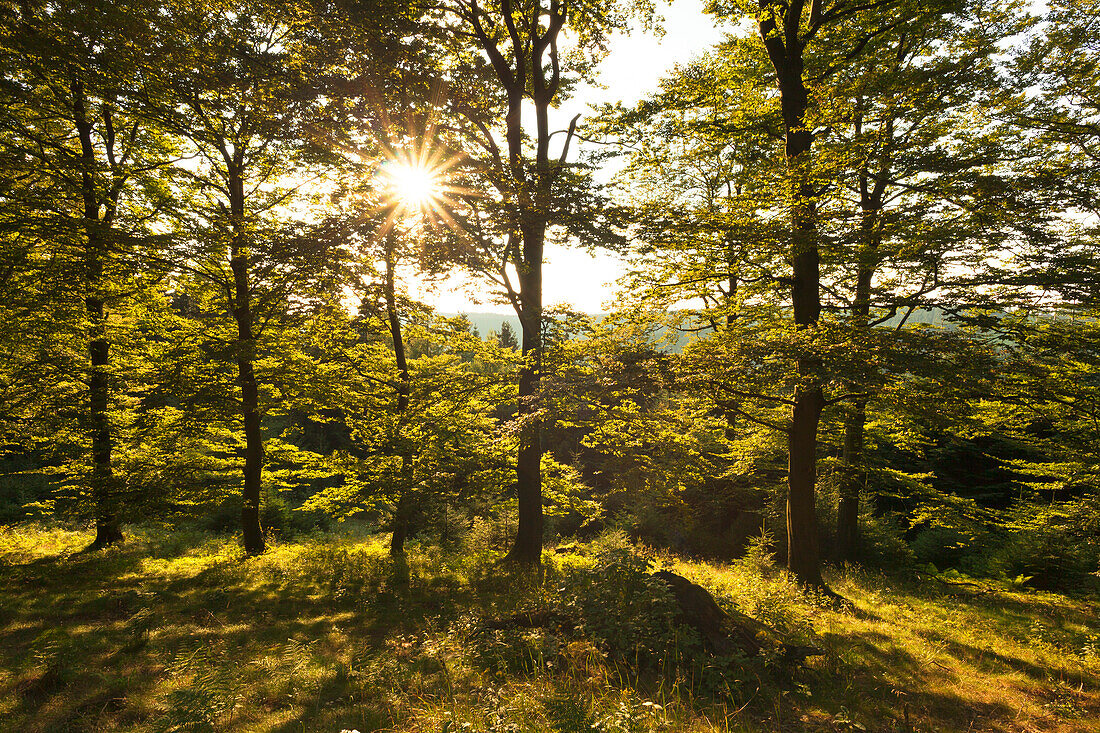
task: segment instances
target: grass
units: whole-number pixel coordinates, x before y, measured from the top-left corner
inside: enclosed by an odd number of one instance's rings
[[[177,529],[137,528],[123,546],[81,555],[91,534],[54,527],[0,528],[0,731],[419,731],[434,733],[713,731],[1100,731],[1100,613],[1089,599],[994,585],[906,581],[847,568],[829,575],[830,584],[852,604],[840,609],[809,595],[767,564],[714,565],[659,555],[655,560],[709,588],[721,602],[762,620],[793,642],[814,644],[827,652],[793,671],[776,663],[704,664],[660,675],[646,660],[618,654],[594,636],[541,629],[483,630],[482,620],[553,601],[570,579],[593,568],[592,547],[575,554],[548,555],[544,580],[502,571],[484,546],[451,552],[414,544],[406,568],[393,567],[381,539],[355,530],[276,544],[263,557],[245,558],[233,538]]]

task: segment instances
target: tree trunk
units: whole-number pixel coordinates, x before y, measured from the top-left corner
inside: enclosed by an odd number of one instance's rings
[[[88,396],[92,468],[90,486],[94,507],[97,534],[90,548],[97,549],[124,540],[118,521],[112,462],[113,443],[109,418],[109,342],[106,335],[106,312],[102,289],[103,284],[104,228],[110,224],[100,220],[101,205],[96,191],[93,172],[97,166],[92,138],[93,126],[87,114],[83,83],[76,79],[71,85],[74,119],[81,145],[81,186],[85,232],[85,311],[89,320],[90,334],[88,342],[89,363]]]
[[[788,444],[789,452],[788,500],[786,507],[788,546],[787,561],[788,569],[804,582],[816,586],[822,586],[817,535],[815,501],[817,432],[824,401],[820,386],[812,383],[808,386],[799,385],[796,389]],[[800,376],[803,370],[800,363]]]
[[[836,542],[836,556],[839,561],[855,561],[860,550],[860,537],[859,520],[861,491],[866,481],[866,471],[864,465],[864,439],[867,399],[860,396],[853,401],[845,418],[842,465],[837,513]],[[877,218],[874,211],[865,210],[863,225],[865,244],[857,270],[856,290],[851,310],[852,326],[863,331],[869,328],[870,292],[875,266],[874,260],[878,244],[875,229]]]
[[[836,549],[837,560],[854,562],[860,551],[860,534],[859,521],[861,492],[866,482],[866,469],[864,465],[864,439],[867,399],[861,396],[854,401],[846,415],[841,477],[837,512]],[[860,202],[862,213],[860,233],[862,245],[857,264],[855,292],[851,307],[851,323],[854,329],[865,331],[870,327],[871,286],[878,263],[878,252],[881,241],[881,212],[889,165],[889,146],[885,144],[878,175],[873,179],[866,169],[860,173]],[[892,140],[893,128],[892,119],[887,119],[885,129],[886,141]],[[862,131],[862,114],[855,121],[857,135]]]
[[[413,499],[408,489],[402,491],[394,509],[391,521],[392,532],[389,553],[393,557],[405,554],[405,542],[409,533],[411,516],[414,505]]]
[[[542,274],[541,269],[542,231],[525,233],[524,247],[528,254],[525,264],[526,272],[519,273],[524,307],[521,315],[523,364],[520,371],[518,390],[519,449],[517,459],[517,490],[519,521],[515,543],[507,558],[523,564],[540,564],[543,536],[543,505],[541,467],[542,445],[542,423],[538,416],[542,353]]]
[[[386,273],[384,283],[384,295],[386,302],[388,320],[393,344],[396,365],[398,369],[398,381],[396,389],[398,398],[398,413],[404,413],[408,406],[410,394],[410,380],[406,353],[400,319],[396,304],[394,252],[393,232],[387,235],[388,240],[385,255]]]
[[[259,515],[264,457],[258,394],[258,385],[254,370],[255,344],[251,306],[251,292],[248,275],[249,262],[244,229],[244,184],[240,172],[231,167],[229,177],[231,223],[233,228],[231,246],[231,266],[234,282],[233,313],[238,329],[236,355],[245,441],[244,483],[241,517],[244,550],[251,555],[264,553],[265,544]]]
[[[384,283],[384,293],[396,364],[398,369],[398,381],[396,386],[398,412],[403,414],[407,410],[411,393],[409,372],[399,313],[397,309],[395,283],[394,235],[390,233],[387,237],[385,256],[386,272]],[[394,442],[395,451],[403,458],[400,482],[400,493],[393,512],[391,541],[389,552],[391,557],[403,556],[405,552],[404,545],[409,533],[412,511],[415,505],[410,486],[412,461],[400,437],[400,419]]]
[[[109,356],[109,345],[106,338],[100,336],[90,339],[89,346],[91,369],[89,384],[89,396],[92,437],[92,491],[95,508],[96,536],[91,547],[97,549],[124,540],[118,521],[112,464],[112,440],[108,412],[109,389],[107,371]],[[104,305],[102,299],[91,297],[86,299],[86,308],[93,325],[93,333],[102,334],[105,317]]]
[[[544,526],[541,466],[542,446],[542,428],[538,401],[541,383],[543,296],[542,268],[547,215],[552,178],[548,156],[549,136],[547,114],[549,100],[536,94],[534,98],[537,130],[534,180],[525,182],[525,174],[516,164],[522,157],[518,107],[513,116],[511,108],[508,121],[510,153],[517,184],[521,186],[518,228],[521,234],[522,251],[517,263],[520,307],[517,312],[521,325],[521,344],[524,360],[519,373],[517,418],[520,425],[517,465],[518,528],[515,543],[505,559],[527,565],[540,565]],[[524,184],[533,188],[529,193],[521,191]],[[540,83],[535,71],[536,85]]]
[[[860,552],[860,531],[859,524],[860,496],[865,480],[865,470],[863,464],[863,452],[866,405],[866,399],[858,399],[851,406],[845,420],[845,428],[843,452],[843,468],[839,489],[839,499],[837,517],[836,551],[838,559],[842,561],[854,561]]]
[[[785,133],[785,155],[788,169],[791,218],[790,260],[792,268],[791,290],[792,306],[796,328],[800,330],[812,329],[817,325],[821,308],[816,206],[810,153],[814,137],[805,124],[808,96],[803,77],[803,40],[798,36],[805,2],[795,0],[786,6],[786,16],[777,13],[764,15],[759,24],[761,37],[777,75]],[[789,456],[788,499],[787,503],[788,567],[801,581],[814,586],[823,586],[817,538],[815,500],[817,432],[824,403],[820,360],[811,353],[798,358],[798,382],[795,391],[788,440]]]

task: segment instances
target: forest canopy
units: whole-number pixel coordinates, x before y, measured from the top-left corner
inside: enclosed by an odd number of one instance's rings
[[[2,225],[3,357],[0,362],[1,512],[6,523],[41,517],[96,522],[96,548],[122,541],[124,524],[156,519],[239,528],[248,553],[263,553],[266,537],[356,518],[391,534],[394,554],[409,536],[445,539],[455,522],[494,521],[512,536],[509,558],[531,564],[554,539],[614,526],[655,544],[729,560],[762,530],[799,579],[820,586],[823,560],[934,564],[1055,584],[1083,582],[1097,571],[1098,500],[1096,271],[1097,28],[1085,4],[1054,2],[1041,16],[1027,6],[986,2],[714,3],[708,11],[737,30],[673,71],[641,102],[584,109],[572,93],[592,78],[615,33],[660,21],[649,4],[483,3],[478,0],[392,5],[351,1],[291,5],[22,3],[3,7]],[[631,263],[611,312],[597,316],[551,308],[542,301],[547,241],[615,252]],[[516,313],[487,335],[414,299],[408,286],[459,272],[476,279]],[[577,108],[565,130],[549,121]]]
[[[944,730],[1078,730],[1100,707],[1094,596],[1100,586],[1100,7],[1095,0],[709,0],[701,12],[724,36],[672,68],[635,102],[589,104],[603,61],[626,33],[660,33],[662,6],[647,0],[0,1],[0,570],[0,717],[28,730],[300,730],[355,724],[369,730],[718,730],[743,714],[778,731],[785,704],[811,729]],[[625,272],[603,314],[549,301],[545,267],[566,248],[623,262]],[[422,294],[460,278],[477,284],[494,314],[440,312]],[[49,703],[95,669],[101,690],[79,703]],[[1011,682],[1011,702],[981,698]],[[481,711],[462,724],[461,699]]]

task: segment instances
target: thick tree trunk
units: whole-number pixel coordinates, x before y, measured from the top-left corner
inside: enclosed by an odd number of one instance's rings
[[[824,403],[820,386],[811,381],[810,385],[796,387],[788,445],[789,455],[788,499],[786,509],[788,544],[787,562],[789,570],[804,582],[817,586],[824,585],[821,577],[815,506],[817,432]]]
[[[539,565],[541,561],[544,525],[541,466],[542,446],[542,428],[538,401],[541,387],[543,295],[542,269],[548,205],[552,178],[548,156],[549,133],[547,118],[548,98],[534,97],[537,130],[535,172],[530,180],[518,162],[522,159],[521,132],[519,126],[519,108],[510,106],[508,122],[510,156],[516,183],[521,187],[518,228],[521,235],[522,251],[516,263],[520,289],[518,314],[522,328],[521,344],[524,361],[519,373],[517,418],[520,424],[517,469],[518,526],[515,542],[505,559],[525,565]],[[541,85],[540,70],[532,69],[536,87]],[[532,190],[522,191],[523,186],[529,186]]]
[[[817,219],[810,153],[814,137],[806,127],[808,96],[803,77],[803,42],[798,33],[805,2],[801,0],[795,0],[786,6],[786,15],[768,14],[759,22],[761,37],[777,75],[785,133],[785,155],[788,169],[791,218],[790,260],[792,268],[791,290],[792,306],[796,328],[803,330],[815,328],[820,314],[820,267],[817,237]],[[817,432],[824,402],[820,360],[810,353],[798,360],[798,384],[795,390],[788,439],[789,455],[788,500],[787,505],[788,567],[802,582],[823,587],[817,538],[815,500]]]
[[[231,246],[231,269],[234,281],[233,313],[238,329],[236,355],[245,441],[244,483],[242,500],[241,521],[244,550],[252,556],[265,552],[265,543],[259,516],[264,458],[264,451],[258,393],[258,383],[254,371],[255,341],[253,318],[251,307],[251,291],[248,274],[249,261],[244,229],[244,183],[239,173],[231,168],[229,179],[230,185],[230,210],[233,228]]]
[[[101,207],[93,173],[96,167],[96,157],[92,140],[93,126],[87,114],[83,83],[76,79],[71,86],[74,120],[81,146],[81,186],[85,232],[85,311],[89,321],[90,334],[88,342],[89,365],[88,397],[92,468],[90,484],[96,523],[96,536],[90,548],[97,549],[124,540],[118,521],[112,462],[113,443],[109,417],[109,342],[106,336],[106,309],[102,292],[105,249],[104,230],[110,221],[101,221]]]
[[[521,316],[523,365],[520,370],[518,396],[518,418],[520,425],[517,467],[518,528],[515,542],[507,559],[526,564],[540,564],[543,536],[543,507],[541,465],[542,447],[542,422],[538,416],[542,353],[542,274],[541,269],[542,231],[526,233],[524,244],[529,256],[524,258],[527,271],[519,273],[524,307]]]
[[[788,444],[789,454],[788,499],[787,503],[788,569],[804,582],[816,586],[824,586],[820,571],[820,561],[816,517],[816,482],[817,436],[821,415],[825,402],[822,391],[821,362],[812,353],[800,358],[798,364],[799,383],[795,390]],[[784,106],[788,119],[786,148],[791,178],[792,206],[791,256],[793,280],[791,290],[796,329],[815,328],[820,315],[820,266],[817,239],[816,207],[810,176],[809,153],[813,137],[801,126],[806,107],[806,94],[799,74],[796,89],[789,93],[784,89],[784,99],[792,99],[793,110]]]

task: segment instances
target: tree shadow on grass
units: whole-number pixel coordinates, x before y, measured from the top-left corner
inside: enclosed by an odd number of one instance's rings
[[[1008,703],[969,698],[959,691],[958,679],[954,671],[920,659],[910,650],[901,646],[897,638],[883,632],[862,630],[849,633],[832,633],[823,635],[823,643],[830,651],[830,656],[817,667],[807,670],[810,688],[815,690],[815,696],[840,704],[870,730],[906,730],[906,715],[914,730],[987,730],[978,721],[984,721],[995,729],[1010,729],[1017,713]]]
[[[221,709],[216,695],[236,695],[242,688],[229,683],[235,679],[262,687],[265,677],[285,679],[288,690],[295,687],[296,664],[306,665],[315,677],[331,676],[318,690],[315,704],[305,706],[305,717],[355,688],[335,671],[347,666],[346,654],[369,658],[384,655],[386,638],[447,624],[471,601],[468,590],[438,579],[410,577],[407,589],[393,593],[388,566],[381,584],[340,570],[305,581],[300,574],[286,583],[249,560],[224,560],[185,576],[141,573],[143,559],[167,554],[134,544],[96,554],[54,556],[7,569],[0,581],[0,670],[0,695],[12,701],[7,720],[18,730],[99,730],[175,714],[213,715],[217,727],[230,726],[224,713],[185,709],[188,705]],[[369,706],[360,705],[356,715],[376,715]]]

